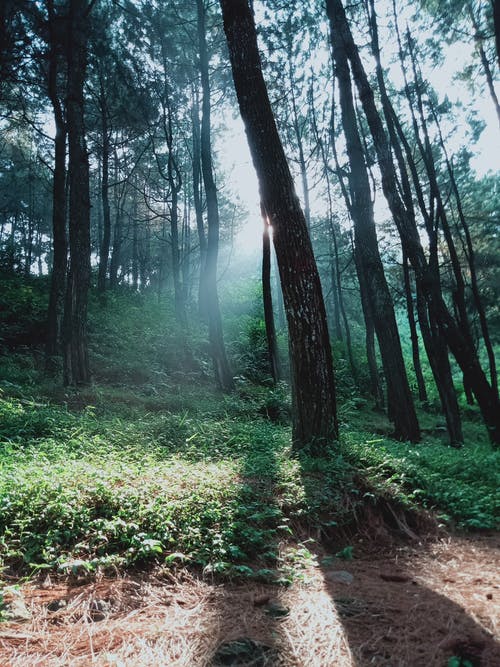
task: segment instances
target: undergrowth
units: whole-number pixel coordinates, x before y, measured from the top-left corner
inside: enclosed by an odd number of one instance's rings
[[[297,526],[342,525],[352,520],[352,510],[363,500],[352,482],[354,472],[363,474],[381,494],[389,495],[407,507],[424,506],[438,511],[443,522],[463,528],[494,528],[498,506],[498,456],[484,444],[471,444],[457,452],[431,441],[414,447],[359,432],[345,433],[340,446],[323,459],[291,456],[289,428],[260,416],[258,399],[247,400],[246,410],[240,410],[241,399],[220,399],[217,410],[209,395],[197,410],[185,409],[179,412],[146,412],[137,407],[126,415],[119,407],[95,403],[77,411],[43,400],[9,396],[4,390],[0,398],[0,543],[3,566],[14,572],[32,573],[49,567],[72,572],[134,565],[153,560],[172,566],[190,564],[212,572],[253,577],[278,576],[282,542],[290,538]]]
[[[261,349],[256,357],[246,352],[232,394],[223,395],[213,389],[206,352],[194,332],[187,347],[169,323],[170,314],[156,301],[137,295],[110,295],[105,308],[96,300],[91,303],[91,345],[95,383],[79,390],[64,389],[59,380],[43,374],[43,357],[29,337],[16,347],[19,323],[39,322],[45,307],[43,288],[19,281],[8,284],[8,296],[16,305],[3,317],[4,335],[0,342],[0,565],[11,574],[30,574],[49,568],[75,574],[159,562],[168,567],[190,566],[225,575],[286,580],[295,575],[282,545],[295,542],[293,562],[311,556],[301,540],[319,529],[348,524],[366,499],[353,480],[364,479],[373,491],[408,508],[425,507],[436,512],[443,523],[463,529],[491,529],[497,525],[500,452],[491,450],[478,423],[465,422],[466,444],[460,451],[445,447],[435,434],[436,416],[426,416],[428,433],[420,445],[410,445],[390,440],[386,418],[369,411],[367,401],[351,398],[348,384],[340,394],[341,440],[319,459],[293,453],[290,446],[290,402],[286,383],[271,389],[266,378],[257,383]],[[246,326],[235,349],[245,350],[246,336],[260,340],[261,327]],[[35,328],[26,328],[35,337]]]
[[[0,494],[0,527],[3,564],[12,570],[34,572],[48,567],[87,569],[130,565],[154,559],[171,564],[193,564],[212,571],[261,577],[280,561],[280,541],[291,533],[290,522],[301,516],[312,522],[327,505],[341,519],[341,508],[350,473],[349,467],[337,454],[321,463],[310,459],[299,460],[290,456],[288,428],[254,414],[251,418],[234,410],[223,415],[191,413],[135,413],[125,418],[122,413],[103,412],[103,406],[89,406],[77,413],[51,403],[4,396],[0,397],[1,443]],[[320,495],[317,484],[318,474],[323,478]]]
[[[342,450],[348,460],[359,469],[377,490],[394,498],[409,508],[422,506],[437,513],[439,519],[448,526],[461,529],[498,529],[500,515],[500,453],[491,449],[487,443],[468,442],[464,448],[458,450],[444,446],[436,441],[425,441],[417,445],[411,445],[384,438],[370,436],[363,438],[361,433],[347,433],[343,439]]]

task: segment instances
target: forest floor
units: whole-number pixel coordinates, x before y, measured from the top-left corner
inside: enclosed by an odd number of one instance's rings
[[[93,580],[59,580],[50,577],[23,585],[14,593],[24,610],[25,619],[3,623],[0,629],[0,663],[6,667],[118,666],[190,667],[216,665],[273,665],[309,667],[460,667],[499,667],[500,658],[500,535],[492,533],[480,536],[443,536],[416,543],[387,541],[385,533],[379,540],[364,542],[360,536],[359,556],[345,562],[328,556],[328,551],[317,555],[329,566],[319,566],[316,558],[303,568],[301,580],[287,587],[252,583],[214,583],[183,571],[174,576],[154,572]]]

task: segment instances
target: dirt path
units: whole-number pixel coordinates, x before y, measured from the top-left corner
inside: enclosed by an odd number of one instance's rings
[[[9,604],[16,598],[19,614],[29,616],[25,621],[0,623],[0,665],[7,667],[81,667],[89,665],[121,667],[199,667],[211,665],[218,647],[230,643],[228,653],[219,652],[219,664],[236,665],[248,664],[317,667],[446,667],[451,657],[456,656],[455,666],[500,667],[500,535],[470,538],[453,537],[416,547],[402,546],[383,551],[373,548],[354,560],[325,559],[325,552],[317,556],[322,565],[305,567],[299,580],[289,588],[267,585],[215,585],[185,575],[182,581],[170,581],[151,576],[111,579],[75,586],[47,581],[40,586],[26,585],[6,598]],[[253,654],[254,662],[245,664],[235,658],[236,649]],[[230,641],[246,638],[237,645]]]

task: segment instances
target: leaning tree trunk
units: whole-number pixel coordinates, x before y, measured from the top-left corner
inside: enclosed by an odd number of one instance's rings
[[[316,454],[324,454],[326,446],[338,433],[333,365],[321,286],[304,215],[296,194],[292,178],[275,122],[262,72],[254,20],[247,0],[220,0],[236,92],[254,165],[258,176],[262,209],[269,224],[273,230],[273,240],[277,257],[289,329],[293,406],[293,441],[296,449],[309,445]]]
[[[61,327],[61,319],[63,311],[66,280],[67,260],[66,201],[66,150],[67,130],[62,106],[57,88],[58,66],[58,53],[57,44],[54,28],[54,0],[48,0],[50,45],[48,83],[48,93],[53,109],[56,132],[55,137],[55,155],[52,192],[53,196],[52,224],[53,232],[53,260],[47,323],[47,336],[45,352],[47,370],[52,371],[54,367],[54,358],[59,351]]]
[[[500,104],[495,87],[494,78],[483,44],[482,32],[475,15],[471,3],[467,3],[467,10],[474,29],[474,38],[476,43],[485,77],[487,82],[489,92],[494,105],[499,123],[500,123]],[[496,37],[498,47],[498,34]],[[495,8],[495,14],[499,11]],[[498,26],[494,26],[496,31]]]
[[[415,212],[411,187],[407,167],[412,177],[417,200],[425,225],[429,239],[430,258],[428,264],[428,271],[432,273],[436,285],[440,285],[438,256],[437,232],[432,214],[428,211],[413,151],[407,139],[387,93],[381,60],[374,0],[370,0],[370,23],[373,53],[375,58],[378,85],[392,148],[398,165],[402,195],[407,214],[415,227]],[[446,422],[451,445],[456,445],[463,441],[460,413],[449,362],[446,343],[428,299],[422,292],[418,276],[416,277],[417,297],[417,308],[423,341],[440,399],[443,413]],[[414,364],[417,347],[413,344]],[[416,116],[412,110],[412,117],[416,126]],[[417,333],[412,331],[412,342]],[[408,312],[410,318],[410,306]]]
[[[341,0],[328,0],[328,6],[334,6],[339,18],[341,32],[352,68],[354,78],[373,139],[378,161],[382,176],[382,188],[409,259],[415,272],[415,276],[429,304],[450,349],[472,389],[476,398],[493,444],[500,444],[500,404],[487,380],[476,353],[472,350],[453,317],[450,313],[444,300],[439,283],[428,266],[414,220],[409,216],[399,195],[397,179],[386,134],[374,100],[374,95],[349,28]]]
[[[233,380],[226,353],[223,336],[222,322],[218,297],[217,280],[217,270],[219,243],[219,215],[217,191],[213,173],[211,142],[210,111],[210,91],[208,54],[206,40],[204,0],[197,0],[197,11],[201,82],[203,92],[201,134],[200,141],[202,172],[205,189],[207,212],[207,224],[208,228],[205,269],[204,275],[206,290],[206,299],[210,345],[212,358],[215,370],[216,380],[221,389],[225,391],[231,390],[233,386]]]
[[[334,3],[328,3],[335,72],[339,85],[341,112],[350,166],[349,186],[351,193],[351,214],[354,222],[355,250],[359,258],[359,264],[379,345],[387,386],[387,395],[389,415],[394,422],[395,436],[402,440],[419,441],[420,431],[406,371],[392,300],[386,280],[379,252],[374,220],[373,208],[363,146],[358,131],[348,62],[344,44],[339,29],[339,19]]]
[[[483,304],[477,277],[475,254],[468,222],[463,209],[461,196],[458,187],[453,167],[448,155],[442,134],[440,124],[436,113],[432,104],[430,104],[431,112],[437,127],[440,144],[444,155],[451,186],[454,194],[457,210],[458,218],[465,236],[465,246],[464,250],[468,264],[468,268],[470,275],[470,284],[475,306],[479,319],[481,331],[489,362],[490,372],[490,383],[497,397],[499,396],[498,387],[498,381],[495,354],[487,320],[485,308]]]
[[[69,153],[69,239],[70,261],[64,319],[64,384],[88,384],[90,380],[87,341],[87,311],[88,291],[90,284],[90,217],[89,164],[85,138],[84,117],[84,88],[87,61],[88,9],[86,0],[70,0],[69,15],[67,106],[67,122]]]

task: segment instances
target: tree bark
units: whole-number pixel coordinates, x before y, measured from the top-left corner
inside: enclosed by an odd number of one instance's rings
[[[219,215],[217,190],[213,174],[210,117],[211,112],[210,97],[209,64],[206,40],[204,0],[197,0],[197,19],[200,59],[200,70],[203,95],[201,131],[200,143],[202,172],[206,196],[208,234],[204,277],[206,288],[206,294],[210,345],[217,383],[224,392],[233,389],[233,380],[225,349],[217,286],[217,270],[219,243]]]
[[[88,27],[87,4],[86,0],[70,0],[69,9],[69,34],[67,56],[68,66],[67,107],[67,122],[69,153],[69,239],[70,261],[64,316],[64,383],[74,385],[88,384],[90,380],[87,341],[87,311],[88,291],[90,284],[90,217],[89,164],[85,138],[84,115],[84,85],[86,76]]]
[[[269,369],[274,384],[276,384],[280,378],[278,352],[272,299],[271,278],[271,252],[269,223],[264,215],[263,217],[263,247],[262,270],[262,286],[264,315],[268,353]]]
[[[106,94],[103,81],[101,76],[100,85],[100,99],[99,99],[101,115],[102,148],[101,177],[101,194],[103,221],[103,228],[102,241],[100,245],[97,289],[100,294],[104,293],[106,288],[106,280],[108,267],[111,236],[111,224],[109,194],[109,168],[110,140],[108,122],[108,111],[106,98]]]
[[[349,184],[351,195],[351,214],[354,222],[355,242],[355,251],[359,259],[359,264],[378,341],[387,384],[387,396],[389,413],[394,422],[395,436],[402,440],[419,441],[420,431],[406,372],[394,310],[378,247],[370,188],[362,143],[358,131],[348,61],[341,31],[341,16],[337,3],[328,1],[327,5],[330,22],[335,72],[339,86],[342,120],[351,170],[349,178]]]
[[[181,282],[179,236],[179,226],[178,203],[179,193],[182,186],[182,181],[173,152],[172,112],[169,101],[167,101],[167,116],[165,132],[168,150],[167,171],[167,176],[169,184],[171,197],[170,224],[170,231],[172,266],[172,271],[174,287],[174,293],[175,311],[177,320],[182,327],[186,330],[187,324],[187,320],[183,287]]]
[[[109,271],[109,282],[111,289],[115,289],[119,283],[118,276],[119,270],[121,263],[121,254],[123,238],[123,206],[122,201],[124,196],[125,184],[120,191],[117,186],[114,189],[115,194],[114,199],[115,211],[113,233],[113,240]],[[115,147],[114,156],[114,181],[118,184],[119,170],[119,162],[117,153]]]
[[[206,263],[207,240],[204,227],[202,199],[201,165],[200,128],[198,93],[196,88],[193,93],[192,118],[193,147],[192,164],[193,197],[200,256],[200,272],[198,292],[198,309],[201,316],[205,319],[207,318],[205,286],[204,276]]]
[[[66,200],[66,149],[67,131],[62,104],[58,92],[57,80],[58,76],[58,45],[54,31],[53,23],[55,19],[54,0],[48,0],[50,49],[49,55],[48,94],[52,105],[56,130],[55,137],[55,154],[52,191],[53,206],[52,215],[53,247],[53,255],[47,323],[47,336],[45,352],[46,369],[51,372],[54,367],[54,358],[59,351],[61,328],[61,322],[64,304],[64,295],[66,283],[67,257]]]
[[[412,224],[416,227],[413,197],[407,167],[410,171],[417,199],[429,239],[429,255],[428,270],[432,275],[437,286],[441,289],[438,256],[438,243],[436,225],[433,212],[427,209],[414,155],[387,93],[381,62],[374,0],[370,0],[370,24],[373,53],[376,61],[377,77],[382,104],[392,148],[398,164],[402,195],[407,215]],[[447,353],[446,343],[439,328],[435,313],[421,287],[418,276],[416,276],[417,294],[417,309],[423,341],[440,399],[443,412],[447,425],[450,443],[455,444],[462,442],[461,418]],[[419,132],[416,117],[412,109],[415,132]],[[403,239],[403,255],[405,245]],[[404,148],[404,155],[400,143]]]
[[[338,434],[333,366],[321,286],[304,215],[299,202],[275,122],[262,72],[252,11],[246,0],[220,0],[236,92],[254,165],[258,176],[262,209],[273,230],[273,240],[278,262],[288,324],[291,365],[293,408],[293,442],[296,449],[309,446],[314,454],[325,454],[325,448]]]
[[[500,125],[500,103],[495,88],[493,74],[485,51],[483,45],[483,41],[479,24],[475,15],[474,10],[470,3],[467,3],[467,10],[474,29],[474,37],[479,53],[481,62],[487,83],[489,92],[494,105],[499,123]],[[499,38],[497,33],[498,25],[496,22],[498,13],[500,10],[496,7],[494,7],[495,14],[494,16],[495,22],[496,44],[498,49],[498,42]]]
[[[493,8],[493,18],[494,22],[495,40],[496,50],[497,56],[498,66],[500,69],[500,0],[491,0]]]
[[[455,198],[458,216],[465,236],[465,254],[467,259],[470,276],[470,281],[475,307],[479,318],[481,331],[489,362],[490,374],[490,383],[498,399],[498,382],[495,355],[488,325],[485,309],[483,304],[477,279],[475,253],[468,223],[463,209],[461,197],[451,161],[448,156],[438,119],[432,104],[431,109],[438,131],[440,143],[444,154],[451,185]],[[473,404],[473,400],[470,391],[467,391],[468,387],[464,386],[469,404]]]
[[[415,221],[408,215],[398,192],[397,180],[388,141],[374,101],[373,91],[369,83],[347,22],[340,0],[329,0],[329,5],[335,4],[343,14],[341,29],[361,101],[372,135],[382,176],[382,188],[417,279],[445,339],[474,392],[491,439],[494,444],[500,443],[500,406],[494,392],[488,382],[474,350],[471,350],[466,339],[450,313],[443,298],[440,287],[433,272],[429,270],[421,244]]]
[[[413,364],[418,390],[418,394],[420,402],[427,403],[428,398],[420,359],[419,343],[414,311],[413,299],[408,262],[407,256],[403,252],[403,273],[407,312],[411,343]]]

